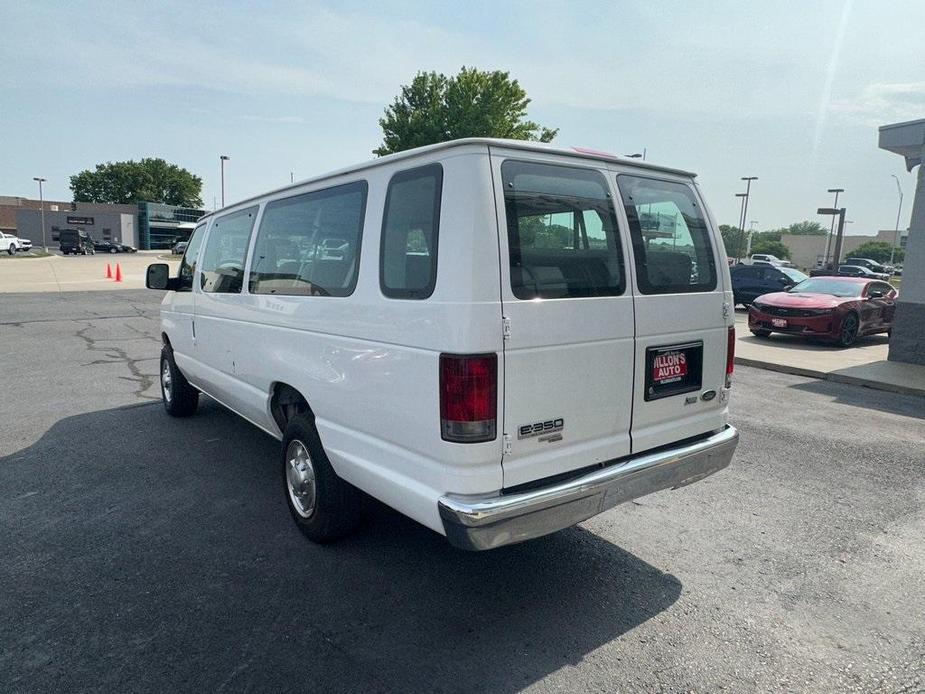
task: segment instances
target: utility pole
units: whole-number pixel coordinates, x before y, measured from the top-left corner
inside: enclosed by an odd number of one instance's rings
[[[746,193],[736,193],[735,196],[741,199],[740,210],[740,214],[738,224],[738,229],[736,241],[736,247],[735,251],[737,264],[741,258],[742,245],[741,243],[742,239],[741,235],[744,234],[744,212]]]
[[[835,228],[835,218],[833,215],[831,222],[830,231],[827,237],[825,255],[823,263],[823,267],[827,267],[829,260],[829,256],[831,248],[831,242]],[[833,208],[838,209],[838,198],[840,193],[845,191],[844,189],[836,188],[828,189],[827,192],[836,194],[834,199]]]
[[[43,197],[43,184],[47,179],[40,177],[34,177],[33,180],[38,182],[40,198],[40,209],[42,233],[43,250],[47,253],[47,246],[45,226],[44,206]]]
[[[899,179],[895,174],[891,175],[895,179],[899,195],[899,207],[897,213],[894,235],[894,238],[891,250],[890,261],[890,265],[892,266],[894,262],[896,248],[899,244],[899,229],[900,219],[903,202],[903,193]]]
[[[752,236],[754,232],[754,228],[757,226],[758,222],[753,220],[749,223],[750,227],[748,233],[747,240],[746,257],[750,256],[751,252],[752,242]]]
[[[225,162],[231,158],[226,155],[220,155],[221,177],[221,202],[223,209],[225,206],[225,196],[224,173],[224,168]]]
[[[838,221],[833,258],[832,269],[836,271],[840,262],[842,253],[846,208],[818,208],[817,214],[831,215],[838,216]]]
[[[745,231],[745,225],[747,218],[747,214],[750,191],[750,186],[752,181],[757,180],[758,177],[754,176],[749,176],[747,177],[742,177],[741,180],[746,181],[747,185],[744,201],[742,215],[742,223],[741,227],[744,233]],[[747,257],[750,250],[750,243],[749,241],[746,256]]]

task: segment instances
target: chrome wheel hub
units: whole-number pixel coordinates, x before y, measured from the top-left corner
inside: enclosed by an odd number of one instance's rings
[[[297,439],[290,442],[286,451],[286,479],[289,496],[294,509],[300,516],[307,518],[311,516],[314,510],[316,501],[316,486],[315,473],[310,456],[305,445]]]
[[[172,398],[172,380],[170,366],[169,362],[165,359],[162,364],[161,373],[161,383],[165,401],[170,402]]]

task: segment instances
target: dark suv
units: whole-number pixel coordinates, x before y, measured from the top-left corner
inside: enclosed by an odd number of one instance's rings
[[[773,292],[783,291],[792,287],[807,278],[805,274],[795,269],[761,264],[750,265],[740,264],[730,268],[734,298],[734,304],[741,304],[747,307],[759,296]]]
[[[63,255],[75,254],[84,255],[95,255],[95,248],[93,242],[85,232],[74,229],[64,229],[59,232],[59,246]]]

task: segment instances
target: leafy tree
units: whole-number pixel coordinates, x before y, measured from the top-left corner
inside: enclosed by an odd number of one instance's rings
[[[727,225],[720,225],[719,227],[726,251],[727,257],[735,258],[739,258],[744,256],[747,244],[746,236],[743,230],[735,226]]]
[[[96,165],[95,170],[88,169],[70,177],[70,185],[75,202],[95,202],[129,204],[141,201],[157,202],[185,207],[197,208],[202,206],[201,194],[202,179],[186,170],[159,158],[144,158],[139,161],[111,162]]]
[[[386,109],[379,123],[383,131],[383,144],[373,152],[380,156],[430,144],[468,137],[492,137],[550,142],[559,130],[542,127],[533,121],[525,120],[530,99],[516,80],[512,80],[506,71],[486,71],[463,67],[456,76],[450,77],[434,72],[419,72],[409,85],[403,85],[400,93]]]
[[[753,237],[751,252],[753,254],[770,254],[782,259],[790,259],[790,249],[778,239],[769,238],[757,234],[757,238]]]
[[[885,263],[890,261],[892,246],[889,242],[871,241],[863,244],[850,253],[846,253],[845,256],[871,259],[879,263]],[[893,258],[894,262],[902,262],[904,259],[904,252],[902,248],[897,247]]]
[[[831,229],[826,228],[818,222],[809,220],[805,220],[800,222],[794,223],[779,231],[796,235],[827,235]]]

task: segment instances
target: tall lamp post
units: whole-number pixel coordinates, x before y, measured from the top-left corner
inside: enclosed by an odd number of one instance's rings
[[[225,196],[224,173],[224,168],[225,162],[231,158],[226,155],[220,155],[221,177],[221,199],[223,209],[225,204]]]
[[[742,222],[741,227],[745,232],[745,226],[747,218],[747,214],[751,182],[759,178],[755,176],[750,176],[748,177],[742,177],[741,180],[746,181],[747,185],[742,212]],[[749,251],[750,249],[750,242],[749,244]]]
[[[827,238],[825,253],[823,264],[824,267],[828,265],[831,247],[831,243],[835,228],[835,216],[833,216],[831,222],[830,231]],[[827,192],[835,194],[835,197],[833,207],[837,209],[838,198],[840,193],[844,192],[844,189],[836,188],[831,189],[827,189]]]
[[[42,231],[43,250],[47,253],[47,247],[45,225],[43,193],[43,184],[47,179],[40,177],[34,177],[33,180],[37,182],[39,186],[40,204],[41,223]]]
[[[740,206],[740,215],[738,224],[739,234],[744,234],[744,212],[746,193],[736,193],[735,197],[740,198],[741,203]],[[741,250],[742,252],[741,241],[742,239],[740,235],[737,239],[735,251],[736,255],[737,264],[741,258]]]
[[[752,236],[756,227],[758,222],[752,219],[749,223],[749,227],[747,238],[746,257],[750,256],[751,252],[752,242]]]
[[[895,250],[899,242],[899,229],[900,219],[903,202],[903,193],[899,179],[895,174],[891,175],[895,179],[899,195],[899,205],[897,213],[893,243],[892,245],[890,259],[890,265],[892,266],[894,262]]]
[[[843,242],[846,208],[817,208],[817,214],[824,215],[832,215],[834,220],[835,216],[839,217],[835,241],[833,263],[833,270],[836,269],[840,262]]]

